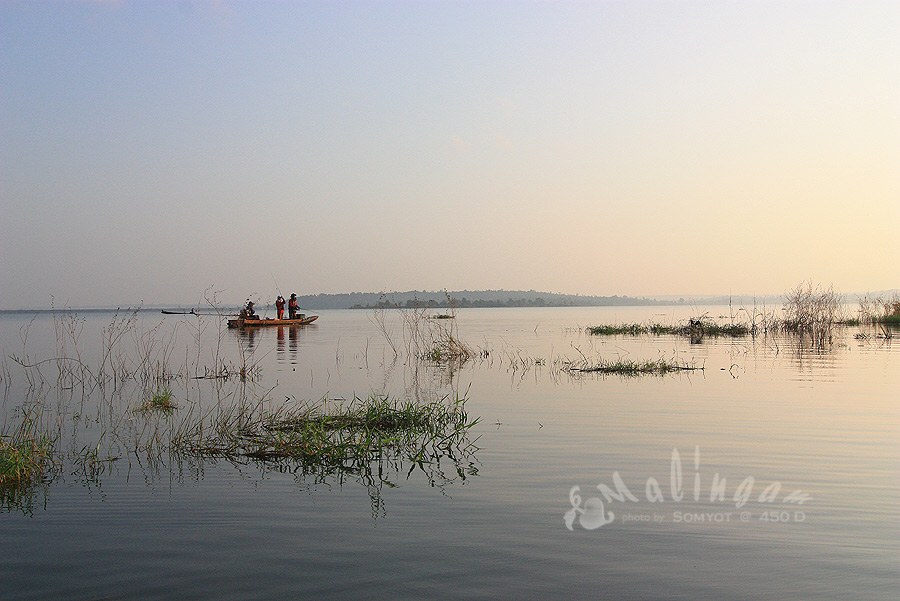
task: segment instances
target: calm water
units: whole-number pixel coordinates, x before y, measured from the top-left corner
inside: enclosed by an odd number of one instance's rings
[[[857,339],[858,328],[841,329],[828,349],[800,348],[794,340],[713,340],[697,345],[671,337],[590,337],[585,326],[616,322],[672,321],[694,314],[724,315],[728,307],[685,308],[476,309],[460,311],[452,326],[459,338],[479,351],[479,358],[454,370],[410,362],[401,316],[388,313],[383,328],[400,351],[397,359],[370,311],[330,311],[305,330],[261,330],[251,336],[224,329],[216,318],[186,318],[142,312],[123,326],[107,313],[87,313],[74,320],[15,314],[0,315],[4,428],[12,427],[26,408],[38,406],[72,453],[90,447],[106,462],[92,472],[68,459],[28,501],[5,506],[0,514],[0,599],[264,599],[316,597],[350,599],[895,599],[900,570],[900,353],[896,340]],[[420,470],[397,469],[390,485],[304,476],[297,466],[204,460],[181,461],[136,450],[160,421],[136,411],[140,388],[128,385],[89,394],[61,379],[53,357],[77,355],[85,365],[127,364],[138,356],[169,367],[179,416],[239,401],[279,403],[382,394],[425,401],[465,394],[469,415],[482,418],[471,434],[478,447],[465,480],[450,470],[434,482]],[[565,361],[582,359],[676,359],[705,369],[663,376],[574,376],[562,369]],[[256,381],[183,378],[222,365],[258,367]],[[105,354],[104,333],[126,331]],[[24,370],[15,359],[38,367]]]

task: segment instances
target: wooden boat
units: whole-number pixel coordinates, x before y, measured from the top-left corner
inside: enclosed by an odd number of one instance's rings
[[[276,319],[272,318],[260,319],[253,319],[241,318],[229,319],[227,323],[229,328],[250,328],[261,327],[284,326],[300,326],[307,325],[315,321],[319,317],[316,315],[307,316],[302,314],[300,317],[293,319]]]

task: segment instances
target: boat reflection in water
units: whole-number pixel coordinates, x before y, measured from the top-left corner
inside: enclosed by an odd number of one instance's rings
[[[279,358],[283,358],[284,330],[287,329],[290,337],[292,358],[296,360],[297,343],[297,328],[309,325],[318,319],[318,315],[309,315],[301,314],[295,319],[275,319],[271,318],[261,319],[233,318],[228,320],[228,329],[238,329],[241,339],[247,342],[246,350],[252,352],[255,347],[257,332],[259,328],[273,327],[277,329],[278,353]]]

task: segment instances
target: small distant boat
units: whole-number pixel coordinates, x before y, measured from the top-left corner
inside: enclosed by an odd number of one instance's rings
[[[227,323],[229,328],[250,328],[280,326],[300,326],[307,325],[315,321],[319,315],[312,315],[310,316],[303,315],[294,319],[280,319],[268,318],[264,319],[256,318],[258,319],[241,318],[229,319]]]

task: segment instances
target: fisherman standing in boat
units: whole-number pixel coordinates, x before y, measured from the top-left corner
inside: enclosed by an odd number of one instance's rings
[[[288,307],[289,319],[297,319],[297,312],[299,308],[296,298],[296,294],[292,293],[288,302]]]
[[[284,315],[285,299],[280,295],[276,298],[275,304],[277,315],[277,319],[282,320]]]

